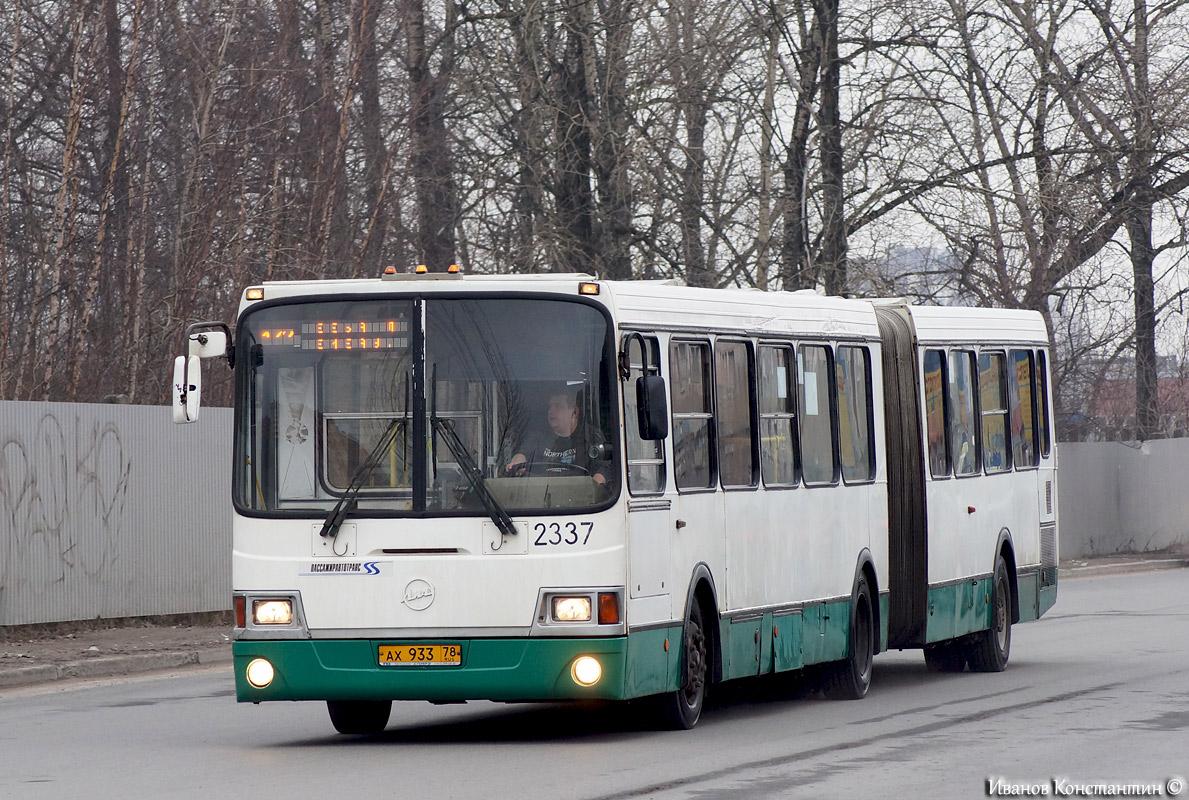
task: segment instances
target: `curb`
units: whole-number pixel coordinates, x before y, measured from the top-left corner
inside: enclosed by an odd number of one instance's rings
[[[1144,559],[1119,563],[1091,564],[1081,566],[1063,565],[1059,567],[1059,578],[1073,579],[1084,577],[1145,572],[1172,569],[1189,568],[1189,558]]]
[[[0,670],[0,688],[12,688],[69,679],[93,679],[163,669],[228,662],[232,660],[230,646],[183,651],[173,651],[100,657],[54,664],[42,664]]]

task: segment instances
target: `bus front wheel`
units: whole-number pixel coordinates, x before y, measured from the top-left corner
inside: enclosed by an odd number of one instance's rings
[[[851,700],[863,698],[867,693],[871,680],[875,647],[875,629],[871,593],[866,576],[861,574],[857,582],[852,603],[848,645],[849,653],[846,659],[831,665],[823,688],[826,696],[831,699]]]
[[[1011,588],[1006,565],[1003,558],[999,557],[996,562],[991,599],[992,607],[991,627],[979,635],[975,642],[970,645],[967,656],[971,670],[978,672],[1000,672],[1006,668],[1010,652],[1011,636]]]
[[[684,628],[681,655],[680,684],[676,690],[663,696],[663,710],[668,723],[675,729],[688,730],[693,728],[700,718],[710,674],[710,649],[704,626],[700,604],[694,599]]]
[[[329,715],[333,725],[338,732],[344,734],[377,734],[383,732],[387,726],[391,711],[392,701],[327,701]]]

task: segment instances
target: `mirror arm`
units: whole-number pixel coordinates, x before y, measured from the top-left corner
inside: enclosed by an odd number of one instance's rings
[[[621,380],[627,380],[630,376],[631,367],[630,356],[630,346],[633,341],[638,340],[640,345],[642,357],[642,374],[648,375],[648,350],[646,341],[640,332],[634,331],[625,335],[618,360],[619,374]]]

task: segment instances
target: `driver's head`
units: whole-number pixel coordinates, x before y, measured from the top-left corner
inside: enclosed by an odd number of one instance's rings
[[[548,409],[548,424],[555,434],[559,436],[570,436],[578,426],[579,416],[578,408],[573,394],[566,392],[555,392],[550,394]]]

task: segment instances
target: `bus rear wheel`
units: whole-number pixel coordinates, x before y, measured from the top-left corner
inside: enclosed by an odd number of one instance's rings
[[[1010,655],[1011,633],[1011,588],[1006,565],[1002,557],[998,557],[995,569],[992,592],[992,614],[991,627],[980,634],[976,641],[969,646],[967,656],[971,670],[978,672],[999,672],[1005,669]]]
[[[846,659],[830,666],[823,690],[826,696],[831,699],[849,700],[860,699],[865,696],[870,686],[875,648],[875,631],[871,592],[865,575],[860,575],[856,585],[852,606],[849,630],[849,654]]]
[[[702,611],[698,601],[694,600],[684,627],[681,655],[681,679],[679,687],[674,691],[663,696],[662,707],[666,720],[672,728],[683,730],[692,729],[698,721],[704,704],[707,685],[710,675],[710,649],[704,626]]]
[[[344,734],[377,734],[383,732],[387,726],[391,711],[392,701],[327,701],[329,715],[333,725],[338,732]]]

